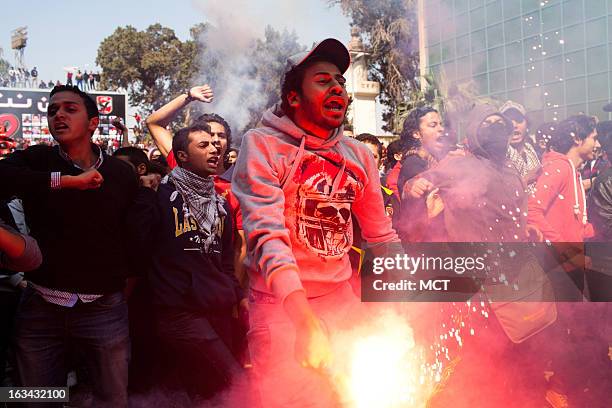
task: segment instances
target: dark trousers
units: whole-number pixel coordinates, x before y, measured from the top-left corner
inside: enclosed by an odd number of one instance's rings
[[[79,302],[71,308],[55,305],[47,302],[30,287],[23,292],[16,319],[14,343],[21,386],[66,386],[67,369],[66,364],[67,344],[76,346],[83,354],[93,388],[94,407],[127,408],[127,394],[129,343],[127,307],[121,292],[106,295],[90,303]],[[62,406],[61,404],[53,404],[31,403],[36,408]]]
[[[19,303],[20,292],[16,291],[0,291],[0,386],[2,386],[6,373],[7,358],[9,345],[18,303]]]
[[[235,381],[242,375],[242,369],[231,351],[232,324],[230,311],[211,315],[176,309],[158,308],[156,314],[156,331],[162,345],[166,359],[167,373],[173,381],[168,385],[187,391],[192,396],[210,397],[222,388]]]

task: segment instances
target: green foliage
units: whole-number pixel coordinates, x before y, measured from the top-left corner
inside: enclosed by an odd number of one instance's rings
[[[4,59],[0,57],[0,75],[2,76],[6,76],[8,75],[8,71],[10,66],[9,62]],[[0,50],[1,52],[1,47]]]
[[[102,88],[115,90],[122,89],[127,90],[131,104],[144,112],[151,112],[166,103],[178,94],[185,91],[190,85],[190,80],[193,73],[198,71],[198,61],[196,57],[198,50],[198,45],[195,38],[183,42],[178,38],[173,30],[155,23],[142,32],[131,26],[117,28],[114,33],[102,41],[99,47],[96,62],[102,69]],[[194,27],[194,32],[203,27]]]
[[[394,130],[396,113],[419,89],[418,79],[419,73],[418,33],[416,9],[416,0],[327,0],[331,4],[339,4],[347,16],[351,19],[352,25],[359,27],[364,36],[363,40],[367,50],[371,53],[368,67],[370,79],[379,82],[381,86],[380,102],[386,107],[383,117],[385,130]]]

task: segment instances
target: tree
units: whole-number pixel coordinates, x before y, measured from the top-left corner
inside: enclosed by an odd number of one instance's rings
[[[101,84],[103,88],[112,90],[123,89],[127,90],[130,102],[145,113],[149,113],[158,108],[189,87],[192,75],[198,71],[197,53],[199,48],[195,36],[203,27],[197,26],[192,29],[192,38],[184,42],[180,40],[172,29],[155,24],[142,31],[138,31],[133,26],[120,27],[100,44],[96,60],[97,65],[102,68],[102,77]]]
[[[331,4],[339,4],[344,12],[351,20],[351,24],[359,27],[364,36],[363,40],[368,50],[371,53],[368,66],[370,79],[379,82],[381,86],[380,102],[387,108],[383,114],[384,130],[394,130],[395,118],[397,112],[405,102],[409,101],[411,94],[419,91],[419,72],[418,31],[416,9],[416,0],[327,0]]]

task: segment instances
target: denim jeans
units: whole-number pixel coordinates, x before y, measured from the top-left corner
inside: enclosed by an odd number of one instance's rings
[[[66,350],[69,342],[83,352],[86,366],[92,382],[94,407],[127,408],[127,388],[129,349],[129,338],[127,305],[121,292],[108,294],[90,303],[79,302],[73,307],[63,307],[46,302],[33,288],[27,287],[22,296],[16,318],[14,343],[21,386],[49,386],[53,387],[66,386]],[[62,406],[62,404],[52,404],[32,403],[31,406],[37,408]]]

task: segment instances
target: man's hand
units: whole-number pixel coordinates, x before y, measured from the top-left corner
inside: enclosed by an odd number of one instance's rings
[[[124,133],[129,131],[128,130],[127,127],[122,123],[120,118],[118,117],[116,117],[112,122],[111,124],[119,130]]]
[[[203,85],[194,87],[189,90],[189,96],[194,99],[206,103],[210,103],[214,100],[214,95],[211,87],[207,84]]]
[[[440,189],[435,188],[427,195],[426,202],[427,210],[428,214],[428,218],[432,219],[439,215],[444,209],[444,204],[442,199],[438,193]]]
[[[298,362],[304,367],[308,367],[316,369],[323,369],[330,366],[332,358],[331,348],[327,334],[320,320],[316,318],[312,320],[299,325],[296,328],[295,357]]]
[[[314,313],[303,291],[299,290],[288,295],[284,301],[284,307],[294,325],[296,331],[295,348],[295,357],[298,363],[304,367],[308,367],[316,369],[321,369],[329,366],[332,359],[331,349],[327,334],[321,322]]]
[[[76,176],[65,175],[61,176],[60,187],[64,189],[72,189],[83,190],[94,189],[99,188],[102,184],[104,180],[102,176],[98,171],[94,169],[90,169]]]
[[[544,241],[544,237],[542,233],[536,226],[527,224],[526,229],[526,234],[530,242],[542,242]]]
[[[144,175],[140,176],[140,182],[141,186],[153,189],[153,190],[157,191],[158,188],[161,180],[161,176],[159,174],[153,173],[152,174]]]
[[[409,189],[407,193],[409,197],[416,198],[420,198],[429,191],[433,190],[434,186],[431,182],[424,178],[418,178],[413,182],[409,185]]]

